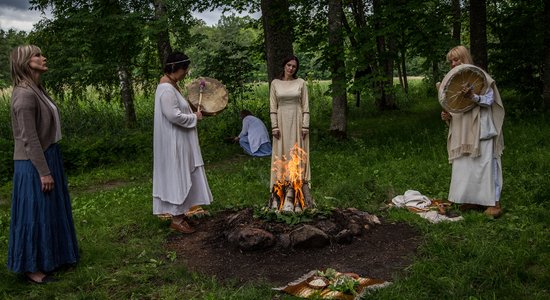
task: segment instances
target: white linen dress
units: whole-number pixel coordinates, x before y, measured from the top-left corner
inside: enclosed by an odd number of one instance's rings
[[[175,216],[186,213],[193,205],[209,205],[212,201],[212,195],[207,181],[197,133],[197,117],[192,111],[188,103],[175,87],[168,83],[160,83],[157,88],[155,96],[154,129],[153,203],[153,214],[169,214]]]

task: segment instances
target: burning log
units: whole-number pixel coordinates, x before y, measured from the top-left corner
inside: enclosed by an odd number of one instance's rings
[[[272,170],[276,175],[277,181],[273,186],[268,206],[272,209],[287,212],[300,212],[309,207],[313,207],[314,205],[309,188],[308,183],[302,179],[305,167],[305,163],[307,163],[307,153],[296,145],[290,151],[290,159],[282,158],[274,161]]]
[[[309,185],[305,183],[297,185],[287,181],[283,183],[279,183],[273,187],[268,206],[273,209],[285,212],[301,212],[305,209],[314,207],[315,205],[314,201],[311,195]]]

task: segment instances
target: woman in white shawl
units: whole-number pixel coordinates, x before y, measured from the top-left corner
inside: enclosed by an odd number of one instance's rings
[[[462,90],[465,96],[470,98],[477,104],[474,108],[462,113],[451,113],[443,110],[440,117],[449,124],[449,131],[447,145],[449,162],[452,163],[452,175],[449,193],[449,200],[455,203],[462,204],[462,208],[479,207],[484,207],[484,214],[494,217],[501,216],[500,196],[502,188],[502,172],[501,157],[504,146],[503,140],[502,127],[504,116],[504,108],[498,90],[494,81],[489,75],[485,73],[487,81],[479,95],[474,94],[470,88],[466,87]],[[456,46],[447,53],[447,58],[452,68],[462,64],[474,64],[467,48],[463,46]]]
[[[188,72],[190,60],[186,55],[180,52],[174,52],[168,56],[164,68],[164,75],[161,79],[156,91],[155,98],[154,129],[154,158],[153,181],[153,215],[168,215],[172,216],[171,228],[183,233],[191,233],[195,231],[187,221],[185,215],[193,207],[211,204],[212,196],[206,177],[198,139],[197,126],[198,121],[202,119],[201,111],[193,112],[189,104],[180,92],[177,82],[185,78]]]

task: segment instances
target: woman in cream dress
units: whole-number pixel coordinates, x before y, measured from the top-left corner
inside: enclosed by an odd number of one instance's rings
[[[302,79],[297,77],[297,72],[299,68],[299,59],[295,56],[291,56],[283,60],[283,71],[279,79],[275,79],[271,82],[270,93],[270,116],[272,128],[273,141],[272,150],[272,170],[271,175],[270,190],[272,190],[274,184],[279,180],[289,180],[283,176],[283,172],[272,171],[276,169],[283,171],[275,165],[276,161],[282,159],[287,160],[291,158],[290,150],[296,145],[305,152],[305,159],[301,162],[300,166],[303,170],[302,177],[304,184],[310,184],[309,143],[309,119],[310,121],[307,83]]]
[[[501,156],[504,147],[502,129],[504,117],[504,108],[498,90],[494,81],[489,75],[485,73],[486,81],[483,89],[479,95],[474,94],[471,89],[465,87],[462,92],[478,105],[464,113],[451,113],[444,110],[441,114],[441,118],[449,123],[448,148],[449,161],[452,165],[452,175],[448,199],[455,203],[463,204],[464,208],[473,206],[484,207],[486,215],[497,217],[501,215],[500,198],[502,187],[502,173]],[[458,46],[448,51],[447,58],[452,68],[462,64],[473,64],[469,51],[463,46]]]

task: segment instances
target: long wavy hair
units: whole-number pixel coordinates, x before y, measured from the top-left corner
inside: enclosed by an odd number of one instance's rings
[[[33,76],[34,71],[31,69],[29,64],[32,57],[36,55],[40,55],[42,53],[40,48],[34,45],[22,45],[13,49],[10,55],[10,62],[11,76],[12,82],[14,87],[26,83],[33,83],[40,86],[40,82],[35,82],[37,77]]]

